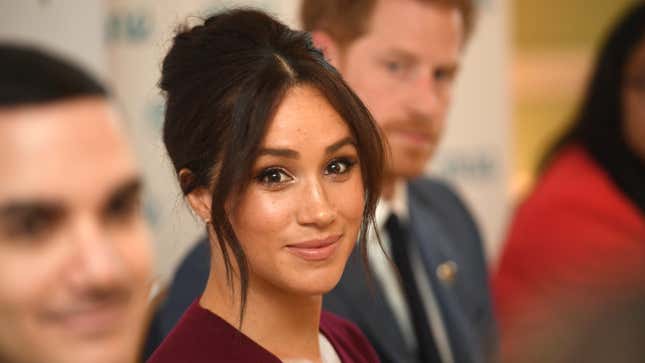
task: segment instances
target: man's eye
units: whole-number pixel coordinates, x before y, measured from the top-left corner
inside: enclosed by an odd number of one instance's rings
[[[278,168],[269,168],[261,172],[256,178],[257,181],[268,186],[286,183],[294,179],[282,169]]]
[[[440,81],[450,82],[451,81],[455,78],[455,72],[449,70],[439,69],[434,71],[434,76],[435,80]]]
[[[127,196],[119,197],[112,200],[107,206],[105,214],[107,218],[112,219],[120,219],[127,218],[136,214],[140,211],[141,207],[141,198],[137,195],[129,195]]]
[[[352,160],[348,158],[337,159],[333,160],[329,163],[325,169],[324,174],[327,175],[334,174],[339,175],[344,174],[350,171],[352,167],[356,164],[356,161]]]
[[[55,222],[56,217],[45,213],[39,213],[31,213],[21,216],[10,222],[7,229],[8,234],[11,238],[29,240],[35,240],[43,237],[50,232]]]
[[[48,229],[49,225],[47,220],[38,216],[33,216],[20,221],[16,227],[16,231],[19,235],[28,236],[38,236],[43,234]]]
[[[404,71],[404,67],[405,67],[403,63],[399,61],[386,61],[385,60],[384,65],[388,72],[395,74],[398,74]]]

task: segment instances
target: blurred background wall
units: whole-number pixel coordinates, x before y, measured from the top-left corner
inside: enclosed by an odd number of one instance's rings
[[[30,44],[68,56],[95,73],[105,77],[106,72],[104,34],[105,4],[100,0],[55,1],[41,0],[0,0],[0,40]]]
[[[493,263],[503,240],[505,228],[513,208],[532,183],[537,162],[545,147],[567,123],[585,80],[593,51],[608,25],[629,0],[478,0],[481,12],[476,31],[467,49],[446,134],[439,151],[428,171],[454,182],[473,211],[482,229],[489,259]],[[267,9],[292,26],[297,26],[299,0],[0,0],[0,40],[33,43],[74,59],[110,83],[115,93],[117,102],[124,114],[147,181],[146,212],[155,234],[158,277],[166,280],[185,252],[202,232],[195,219],[188,211],[176,184],[173,170],[166,157],[159,135],[163,119],[163,100],[156,87],[162,57],[168,46],[175,27],[182,22],[195,23],[205,14],[221,8],[243,4]]]
[[[633,0],[513,0],[511,13],[512,57],[513,123],[514,127],[512,147],[516,152],[513,166],[512,189],[512,198],[516,200],[528,191],[534,179],[540,158],[555,137],[563,131],[572,119],[583,90],[598,47],[606,32],[616,18]]]
[[[483,235],[489,260],[494,261],[500,248],[510,205],[509,180],[513,155],[510,142],[511,130],[511,102],[509,88],[508,70],[510,58],[509,10],[512,0],[474,0],[479,6],[479,15],[473,35],[466,48],[455,91],[452,108],[447,121],[446,131],[437,154],[429,164],[429,172],[450,181],[455,185],[475,216]]]

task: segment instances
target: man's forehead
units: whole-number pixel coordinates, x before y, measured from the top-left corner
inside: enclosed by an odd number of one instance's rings
[[[77,151],[93,151],[92,145],[97,145],[96,149],[103,148],[118,150],[127,144],[124,137],[119,129],[118,117],[106,99],[95,98],[83,98],[74,100],[34,105],[28,105],[10,108],[0,107],[0,147],[3,147],[3,153],[14,153],[20,155],[29,153],[37,155],[40,153],[42,157],[54,156],[71,151],[76,151],[72,154],[78,155]],[[82,147],[90,147],[90,150],[78,150]]]
[[[110,101],[102,97],[79,97],[65,100],[33,104],[25,104],[14,106],[0,106],[0,126],[6,131],[15,133],[22,131],[30,133],[32,137],[38,134],[34,130],[45,128],[55,130],[76,129],[78,125],[86,124],[98,128],[109,126],[115,128],[118,118]],[[92,130],[88,127],[77,132]]]
[[[97,99],[86,99],[73,102],[30,107],[26,106],[17,108],[0,110],[0,166],[3,176],[0,180],[0,198],[19,195],[22,197],[64,195],[78,191],[78,193],[88,190],[88,184],[94,184],[94,188],[104,188],[119,179],[136,173],[133,160],[124,137],[118,129],[115,115],[106,101]]]
[[[390,0],[386,1],[378,1],[370,16],[367,30],[364,36],[378,37],[384,43],[400,44],[403,48],[422,48],[435,47],[443,49],[452,47],[460,48],[462,44],[464,35],[464,26],[462,17],[459,8],[440,3],[414,0]]]

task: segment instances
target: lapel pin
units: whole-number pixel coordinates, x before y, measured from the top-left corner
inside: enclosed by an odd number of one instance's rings
[[[450,260],[442,263],[437,266],[436,271],[437,278],[445,285],[453,285],[457,277],[458,267],[455,262]]]

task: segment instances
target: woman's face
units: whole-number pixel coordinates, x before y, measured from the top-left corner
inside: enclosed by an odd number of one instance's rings
[[[631,148],[641,159],[645,160],[645,38],[634,53],[627,65],[625,76],[626,78],[623,103],[624,117],[624,125],[623,130],[625,139]]]
[[[236,204],[228,210],[229,218],[247,257],[250,273],[249,285],[252,290],[269,289],[283,293],[312,295],[325,293],[336,285],[344,269],[345,264],[355,244],[362,219],[364,192],[357,150],[347,125],[318,91],[308,85],[289,89],[269,126],[252,170],[253,179]]]

